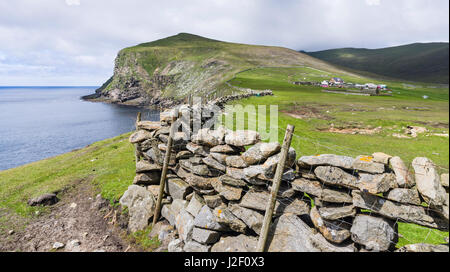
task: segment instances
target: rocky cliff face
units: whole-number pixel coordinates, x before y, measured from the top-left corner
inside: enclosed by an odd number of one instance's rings
[[[114,75],[100,88],[96,90],[96,94],[84,98],[91,100],[97,100],[121,104],[141,106],[145,106],[152,105],[167,108],[178,104],[183,101],[190,92],[197,92],[200,97],[212,89],[217,88],[220,81],[217,76],[229,69],[225,61],[214,59],[207,59],[201,62],[185,60],[176,60],[159,64],[155,67],[145,67],[141,61],[151,57],[148,53],[120,52],[115,61]]]
[[[163,107],[169,107],[177,103],[176,99],[165,98],[161,97],[162,90],[169,85],[174,83],[175,77],[166,71],[160,72],[157,69],[153,74],[149,74],[139,61],[142,55],[138,53],[120,52],[115,61],[114,74],[101,88],[97,89],[95,94],[84,98],[88,99],[104,101],[114,103],[139,106],[154,105],[159,105]]]
[[[115,61],[114,75],[100,88],[92,95],[84,97],[85,99],[140,106],[156,105],[165,108],[170,107],[186,100],[187,96],[191,94],[209,99],[220,97],[231,94],[232,88],[225,83],[232,78],[237,72],[257,67],[282,67],[305,66],[331,71],[336,68],[301,53],[286,48],[238,44],[223,42],[185,33],[181,33],[174,36],[124,49],[120,51]]]

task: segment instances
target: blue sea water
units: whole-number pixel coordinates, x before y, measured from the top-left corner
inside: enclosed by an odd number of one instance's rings
[[[137,112],[141,111],[145,120],[159,120],[159,112],[141,108],[101,103],[85,102],[79,98],[94,92],[97,87],[0,87],[0,170],[4,170],[81,148],[94,142],[119,135],[134,130]]]

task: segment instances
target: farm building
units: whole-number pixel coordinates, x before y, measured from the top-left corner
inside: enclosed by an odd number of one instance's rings
[[[379,86],[378,85],[371,83],[366,83],[365,86],[366,88],[371,89],[375,89]]]
[[[329,87],[328,81],[322,81],[320,85],[322,87]]]
[[[339,85],[343,84],[344,82],[344,80],[340,78],[337,77],[333,77],[332,79],[331,77],[330,84]]]

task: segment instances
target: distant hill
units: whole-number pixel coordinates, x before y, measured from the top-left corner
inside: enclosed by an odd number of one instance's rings
[[[94,95],[85,97],[85,99],[96,99],[100,101],[133,105],[164,105],[169,106],[172,101],[185,99],[189,94],[205,97],[212,94],[219,96],[224,95],[231,88],[224,83],[237,73],[244,70],[257,67],[281,67],[306,66],[330,72],[350,73],[341,70],[325,62],[294,50],[280,47],[252,45],[224,42],[186,33],[181,33],[177,35],[151,42],[123,49],[119,52],[115,61],[114,74]]]
[[[414,44],[378,49],[368,49],[348,48],[336,49],[313,52],[302,52],[314,57],[339,66],[380,75],[393,78],[419,82],[440,83],[449,84],[449,43],[414,43]]]

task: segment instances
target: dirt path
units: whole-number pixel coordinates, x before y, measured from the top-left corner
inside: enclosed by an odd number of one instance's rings
[[[93,197],[92,189],[89,181],[82,181],[66,192],[62,193],[60,201],[51,208],[49,212],[42,215],[36,218],[26,220],[17,216],[7,215],[4,210],[2,216],[8,216],[9,224],[12,220],[18,226],[26,224],[26,227],[22,230],[17,230],[12,234],[6,233],[0,234],[0,251],[24,251],[28,252],[43,251],[55,251],[52,246],[57,242],[65,245],[56,251],[86,252],[87,251],[113,252],[134,251],[140,251],[136,247],[132,245],[125,239],[126,235],[125,231],[117,225],[123,225],[124,219],[115,216],[108,203],[99,197]],[[115,221],[115,227],[110,221]]]

